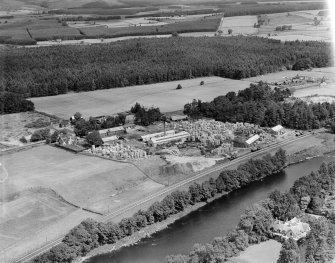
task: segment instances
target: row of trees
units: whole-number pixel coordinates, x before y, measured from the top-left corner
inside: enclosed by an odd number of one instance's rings
[[[229,92],[224,96],[220,96],[209,102],[205,102],[193,100],[193,102],[189,103],[184,106],[184,113],[193,118],[208,117],[213,118],[219,121],[228,122],[244,122],[258,124],[265,127],[271,127],[280,124],[286,127],[296,129],[316,129],[324,126],[332,120],[335,116],[335,103],[307,103],[300,100],[293,102],[284,102],[285,98],[288,98],[291,94],[288,89],[284,90],[276,88],[273,91],[267,83],[260,82],[257,84],[250,84],[250,87],[237,93],[233,92]]]
[[[26,100],[23,96],[23,95],[11,92],[0,92],[0,114],[19,113],[17,112],[33,111],[34,109],[34,105],[32,101]]]
[[[335,180],[335,162],[331,162],[327,164],[323,163],[318,170],[297,180],[288,192],[283,193],[276,190],[270,194],[268,198],[262,201],[248,209],[243,213],[237,226],[233,231],[228,233],[225,237],[215,239],[209,244],[203,245],[199,244],[195,244],[189,255],[175,255],[166,257],[166,263],[196,263],[221,262],[230,257],[238,255],[239,252],[244,250],[248,245],[258,243],[266,240],[270,237],[272,237],[271,226],[275,219],[285,221],[301,215],[306,211],[313,213],[318,213],[320,206],[315,206],[313,199],[324,200],[324,197],[332,192],[330,185],[333,185]],[[329,223],[325,218],[317,219],[309,218],[308,222],[311,228],[311,232],[306,239],[306,244],[307,248],[304,262],[310,263],[321,262],[328,262],[331,253],[335,247],[335,234]],[[300,262],[301,257],[298,245],[293,239],[287,239],[283,244],[278,261],[278,263],[296,263]],[[229,242],[232,234],[240,233],[239,238]],[[245,241],[241,241],[242,237],[246,237]]]
[[[139,211],[131,217],[123,219],[117,224],[110,222],[104,223],[91,220],[86,220],[72,230],[66,235],[61,244],[53,248],[49,251],[38,257],[33,260],[34,263],[70,262],[76,257],[85,255],[91,250],[104,244],[112,244],[123,237],[131,235],[148,225],[165,220],[169,216],[185,210],[185,208],[199,202],[203,202],[228,189],[224,187],[221,176],[215,180],[211,179],[200,184],[195,183],[189,187],[189,191],[174,191],[160,202],[155,202],[145,211]],[[229,257],[236,254],[240,250],[244,250],[248,245],[249,240],[248,236],[253,236],[252,242],[259,242],[266,239],[265,233],[270,227],[270,219],[271,215],[265,208],[259,207],[258,211],[252,210],[250,214],[246,214],[239,230],[232,232],[226,237],[215,241],[217,246],[223,247],[224,251],[224,256]],[[264,162],[268,162],[275,167],[273,171],[283,168],[286,161],[286,157],[284,151],[280,150],[273,156],[268,156],[263,159]],[[249,182],[259,179],[262,176],[255,176],[251,175],[247,175]],[[248,164],[253,168],[253,161]],[[247,167],[241,167],[237,168],[242,170]],[[262,174],[265,176],[270,174]]]
[[[290,69],[301,59],[309,58],[313,67],[325,67],[330,65],[331,59],[331,44],[320,42],[299,41],[282,43],[278,40],[255,37],[234,36],[230,38],[177,38],[139,39],[112,43],[104,45],[89,45],[42,47],[38,49],[13,49],[0,52],[0,59],[3,63],[3,69],[0,78],[0,89],[17,93],[27,97],[47,96],[67,93],[69,90],[77,92],[145,84],[193,78],[212,75],[236,79],[245,78],[277,71],[284,67]]]

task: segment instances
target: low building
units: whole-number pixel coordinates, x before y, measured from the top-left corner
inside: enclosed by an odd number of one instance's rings
[[[271,128],[271,133],[276,134],[274,135],[279,135],[284,133],[284,127],[281,125],[276,125],[275,127]]]
[[[170,135],[174,135],[175,133],[175,131],[173,130],[169,130],[165,132],[165,135],[164,132],[155,133],[151,134],[142,135],[141,138],[144,142],[146,142],[150,141],[151,138],[156,138]]]
[[[179,121],[183,121],[188,120],[188,116],[186,115],[172,115],[170,119],[172,119],[170,120],[175,122]]]
[[[135,115],[134,114],[130,114],[126,116],[125,121],[126,125],[128,123],[134,123],[135,121]]]
[[[72,145],[76,145],[78,142],[78,140],[75,134],[73,133],[68,132],[64,133],[60,133],[58,139],[58,141],[59,145],[64,146]]]
[[[107,129],[100,130],[98,131],[101,137],[101,138],[108,137],[115,135],[121,135],[125,133],[125,131],[123,127],[121,126],[117,126],[119,127],[115,127]]]
[[[102,140],[104,143],[118,140],[118,137],[115,135],[114,135],[107,137],[103,137]]]
[[[295,217],[289,221],[284,222],[279,220],[277,220],[272,224],[273,233],[278,236],[288,239],[288,238],[292,238],[297,241],[305,237],[310,231],[310,227],[308,223],[301,222],[301,220]]]
[[[130,132],[134,130],[135,130],[136,126],[137,125],[133,123],[130,123],[123,125],[123,127],[126,133]]]
[[[160,137],[156,138],[151,138],[149,142],[149,145],[156,147],[158,145],[166,144],[167,143],[180,141],[181,142],[185,142],[188,137],[189,139],[190,135],[188,132],[182,131],[182,132],[170,135]]]
[[[251,145],[256,142],[256,141],[260,139],[260,136],[257,134],[251,137],[247,140],[246,139],[246,144],[250,146]]]

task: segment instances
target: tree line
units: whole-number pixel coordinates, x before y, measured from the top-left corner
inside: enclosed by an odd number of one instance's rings
[[[16,113],[20,112],[33,111],[34,109],[34,103],[24,98],[22,94],[15,93],[11,92],[1,92],[0,90],[0,114],[5,114]]]
[[[305,212],[314,213],[318,213],[325,196],[332,193],[331,185],[335,183],[335,162],[331,162],[327,164],[323,163],[318,170],[297,180],[288,192],[273,191],[267,199],[263,200],[249,208],[241,215],[239,223],[233,231],[229,232],[223,237],[215,238],[210,244],[195,244],[193,248],[188,255],[171,255],[166,257],[166,263],[197,263],[222,262],[231,257],[236,256],[250,245],[259,243],[273,237],[271,227],[275,219],[285,221],[301,215]],[[292,239],[284,241],[277,263],[296,263],[300,262],[301,256],[306,258],[302,261],[307,263],[326,262],[331,258],[331,253],[335,248],[335,233],[330,224],[325,218],[317,219],[306,219],[310,225],[311,231],[306,238],[305,244],[307,248],[307,255],[300,255],[300,251],[297,242]]]
[[[277,88],[273,89],[265,82],[260,82],[257,84],[250,84],[249,88],[239,91],[238,93],[230,92],[223,96],[216,97],[212,102],[205,102],[194,100],[184,106],[184,113],[193,118],[207,117],[224,122],[244,122],[256,124],[266,127],[271,127],[280,124],[288,128],[307,130],[305,129],[316,129],[324,126],[331,122],[335,116],[335,104],[326,102],[322,103],[309,103],[299,100],[292,102],[286,102],[285,99],[291,96],[291,92],[287,89],[281,89]]]
[[[244,165],[238,167],[237,171],[243,171],[244,176],[240,176],[237,180],[241,182],[233,188],[225,188],[226,171],[223,171],[217,179],[211,179],[200,184],[196,183],[190,186],[188,191],[183,191],[177,190],[165,197],[162,201],[153,203],[148,209],[144,211],[140,210],[131,217],[122,219],[118,224],[111,222],[97,222],[91,219],[86,220],[74,228],[66,235],[61,244],[54,247],[49,251],[33,259],[33,263],[70,262],[78,256],[83,256],[96,247],[106,244],[112,244],[124,237],[129,236],[147,226],[165,220],[170,216],[184,210],[189,206],[201,202],[205,202],[219,193],[236,189],[261,178],[271,174],[270,170],[276,172],[284,168],[286,161],[286,156],[284,150],[280,150],[273,156],[269,155],[260,160],[250,160]],[[236,231],[231,233],[228,239],[217,240],[217,244],[225,244],[227,251],[227,255],[233,255],[239,250],[246,247],[248,243],[248,235],[253,235],[254,242],[259,242],[265,239],[266,230],[270,227],[269,222],[262,217],[269,218],[270,214],[262,208],[257,213],[262,219],[255,218],[251,213],[245,220],[251,220],[255,227],[245,227],[247,232],[242,231]],[[257,225],[261,224],[264,220],[267,225],[262,226],[265,230],[261,230]],[[262,166],[268,166],[269,170],[265,171],[258,169]],[[229,171],[233,177],[233,171]],[[247,171],[250,168],[252,172]]]
[[[78,92],[154,83],[208,76],[217,76],[238,79],[250,77],[277,71],[284,67],[290,70],[300,59],[309,58],[313,67],[325,67],[330,65],[331,57],[331,45],[327,43],[309,41],[301,42],[297,41],[282,43],[278,40],[255,37],[235,36],[228,38],[217,37],[209,38],[175,37],[167,38],[131,40],[106,44],[92,45],[41,47],[37,49],[12,49],[0,52],[0,58],[3,63],[3,69],[0,78],[0,90],[8,91],[20,94],[25,97],[34,97],[64,94],[70,91]]]

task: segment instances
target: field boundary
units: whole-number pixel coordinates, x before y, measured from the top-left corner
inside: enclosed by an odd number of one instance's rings
[[[117,160],[102,156],[100,156],[85,152],[79,152],[78,154],[86,155],[86,156],[102,158],[103,159],[120,163],[129,164],[133,165],[136,168],[148,178],[158,184],[165,186],[168,186],[164,184],[163,183],[156,180],[152,178],[143,170],[137,165],[129,161],[123,160]]]
[[[0,156],[5,154],[9,154],[20,151],[24,150],[28,150],[28,149],[41,146],[45,144],[46,142],[44,139],[43,141],[39,141],[34,143],[30,143],[26,145],[21,146],[17,146],[6,149],[1,150],[0,152]]]

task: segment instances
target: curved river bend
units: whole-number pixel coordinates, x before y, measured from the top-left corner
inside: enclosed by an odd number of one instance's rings
[[[256,202],[266,198],[270,192],[276,189],[283,191],[288,190],[293,184],[295,180],[309,173],[313,170],[317,170],[324,160],[328,162],[335,159],[335,152],[328,155],[316,158],[297,164],[288,167],[281,173],[269,177],[261,181],[250,185],[242,189],[237,190],[228,195],[216,200],[180,219],[166,229],[161,231],[133,246],[123,248],[118,251],[93,257],[84,261],[86,263],[151,263],[164,262],[166,255],[173,254],[187,254],[195,243],[203,243],[210,242],[215,237],[221,236],[236,226],[241,214],[247,207]]]

